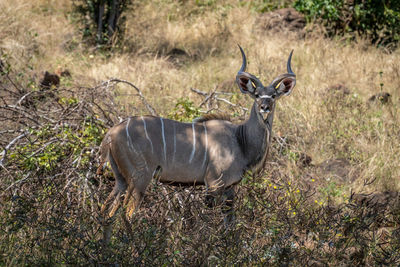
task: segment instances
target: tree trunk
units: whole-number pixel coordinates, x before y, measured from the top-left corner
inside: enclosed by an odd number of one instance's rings
[[[98,21],[97,26],[98,24],[97,33],[97,42],[98,44],[102,44],[103,42],[102,34],[103,30],[103,19],[105,4],[105,0],[100,0],[99,7],[98,17]]]
[[[118,20],[117,15],[119,4],[119,0],[112,0],[109,16],[108,21],[108,38],[111,39],[114,34],[115,30],[116,32],[117,18]]]

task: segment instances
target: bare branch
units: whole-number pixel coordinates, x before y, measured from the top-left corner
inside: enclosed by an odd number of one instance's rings
[[[28,134],[28,132],[24,132],[24,133],[18,136],[11,141],[4,149],[0,154],[2,158],[0,160],[0,166],[4,168],[5,168],[3,164],[6,159],[6,157],[7,153],[16,142],[24,137]]]
[[[215,87],[213,91],[209,93],[199,106],[200,107],[202,106],[209,101],[209,99],[213,97],[215,95],[216,91],[217,88]]]
[[[148,110],[152,116],[157,116],[157,113],[153,107],[148,103],[146,99],[143,95],[140,89],[130,82],[125,80],[114,78],[113,78],[101,84],[103,85],[107,85],[111,83],[124,83],[134,88],[137,92],[138,93],[141,100]]]
[[[246,112],[249,110],[237,104],[235,104],[224,98],[216,96],[219,94],[226,94],[224,93],[218,92],[217,93],[216,88],[211,92],[209,94],[205,92],[195,88],[190,88],[192,91],[198,94],[206,97],[199,106],[201,107],[201,106],[210,101],[213,99],[217,101],[220,101],[233,107],[237,107]]]
[[[16,104],[17,105],[21,105],[22,102],[25,98],[34,93],[34,91],[32,91],[24,95],[20,98]]]
[[[23,181],[27,180],[30,176],[31,172],[29,172],[29,173],[25,175],[22,179],[18,180],[6,188],[5,191],[7,191],[16,185],[23,182]]]
[[[205,92],[195,88],[190,88],[192,91],[198,94],[205,96],[209,95]]]

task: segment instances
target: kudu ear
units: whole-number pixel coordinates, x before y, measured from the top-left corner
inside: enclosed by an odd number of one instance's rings
[[[241,92],[246,94],[247,93],[254,94],[257,87],[256,86],[255,82],[253,82],[249,74],[245,72],[241,72],[240,74],[239,72],[236,78],[236,81]]]
[[[293,49],[290,53],[287,63],[287,73],[279,76],[271,83],[272,87],[277,91],[278,96],[286,95],[290,95],[296,83],[296,76],[291,67],[291,60],[293,52]]]
[[[294,77],[285,77],[277,84],[275,88],[279,96],[284,95],[286,95],[284,96],[290,95],[296,83],[296,78]]]

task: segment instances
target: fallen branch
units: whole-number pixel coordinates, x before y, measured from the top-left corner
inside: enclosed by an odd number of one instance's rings
[[[214,100],[223,102],[233,107],[236,107],[241,109],[246,112],[249,110],[237,104],[235,104],[224,98],[216,96],[219,94],[223,94],[225,93],[217,92],[215,88],[212,92],[208,93],[205,92],[195,88],[190,88],[192,91],[198,94],[206,97],[202,102],[200,105],[200,107],[206,103],[214,99]]]
[[[205,96],[209,95],[205,92],[195,88],[190,88],[192,91],[198,94]]]
[[[140,89],[130,82],[128,81],[115,78],[113,78],[103,83],[102,85],[107,85],[111,83],[124,83],[134,88],[137,92],[141,100],[146,107],[152,116],[157,116],[157,113],[153,107],[148,103],[146,99],[143,95]]]
[[[0,160],[0,166],[4,168],[5,168],[3,164],[6,158],[7,153],[16,142],[24,137],[28,134],[28,132],[24,132],[24,133],[18,136],[11,141],[4,149],[0,154],[2,158]]]
[[[209,101],[209,99],[215,95],[216,93],[216,86],[213,91],[209,94],[206,96],[206,97],[199,106],[200,107],[202,106]],[[209,109],[209,105],[207,103],[207,109]]]
[[[35,92],[36,91],[32,91],[24,95],[17,101],[16,105],[21,105],[21,104],[25,98],[29,96]]]
[[[24,181],[28,179],[31,173],[30,171],[29,173],[24,176],[26,177],[21,178],[23,179],[17,180],[17,181],[13,183],[4,190],[5,191],[7,191],[16,185],[23,182]]]

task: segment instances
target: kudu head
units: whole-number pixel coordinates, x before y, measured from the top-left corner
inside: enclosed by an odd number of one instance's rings
[[[287,64],[287,73],[280,75],[273,80],[268,86],[264,86],[260,80],[253,75],[245,71],[246,69],[246,63],[247,63],[245,54],[242,48],[239,46],[242,56],[242,65],[236,77],[236,81],[242,93],[248,94],[254,99],[255,99],[258,117],[263,123],[267,123],[268,115],[274,110],[275,101],[283,95],[289,95],[295,85],[296,81],[296,76],[293,72],[291,68],[291,61],[293,50],[291,52],[288,59]]]

